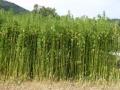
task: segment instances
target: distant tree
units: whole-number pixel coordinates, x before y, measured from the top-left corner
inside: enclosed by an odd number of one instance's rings
[[[73,18],[73,16],[70,11],[71,10],[68,10],[67,17],[72,18]]]
[[[34,10],[32,11],[37,12],[38,10],[38,4],[35,4],[34,6]]]
[[[98,14],[97,18],[100,19],[108,20],[109,19],[106,15],[106,12],[104,10],[102,14]]]
[[[56,13],[56,10],[57,9],[48,7],[40,6],[37,4],[35,4],[34,7],[33,13],[34,12],[46,17],[47,16],[52,16],[55,17],[59,15]]]
[[[103,11],[103,12],[103,16],[105,19],[106,15],[105,11]]]

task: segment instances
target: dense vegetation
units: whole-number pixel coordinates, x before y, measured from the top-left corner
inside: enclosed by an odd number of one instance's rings
[[[9,12],[5,12],[1,10],[0,13],[0,79],[8,80],[11,79],[19,79],[23,80],[30,79],[35,79],[39,80],[43,79],[62,80],[100,80],[98,79],[107,80],[115,80],[120,79],[120,73],[118,68],[115,63],[117,62],[116,57],[111,54],[113,52],[120,51],[120,28],[117,23],[110,22],[104,17],[94,19],[84,18],[73,18],[69,15],[65,16],[57,17],[56,18],[51,16],[44,17],[38,14],[32,13],[34,14],[14,15]]]

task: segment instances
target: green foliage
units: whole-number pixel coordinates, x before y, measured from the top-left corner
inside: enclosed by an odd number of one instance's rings
[[[58,15],[56,12],[55,8],[46,7],[42,6],[40,8],[40,6],[36,4],[35,3],[33,12],[41,15],[47,17],[45,16],[50,16],[57,17]]]
[[[111,52],[115,52],[120,50],[120,27],[116,24],[109,21],[103,18],[98,19],[80,18],[72,18],[69,16],[65,16],[58,18],[47,17],[43,17],[37,14],[12,15],[11,13],[0,11],[0,19],[3,23],[0,26],[0,79],[8,80],[9,79],[23,79],[21,80],[31,79],[44,80],[42,79],[63,80],[100,80],[98,79],[107,80],[115,80],[120,79],[120,73],[118,68],[116,68],[116,57],[109,53]]]

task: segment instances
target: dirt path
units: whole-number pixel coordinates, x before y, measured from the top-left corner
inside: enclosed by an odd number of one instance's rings
[[[25,82],[21,84],[16,84],[6,83],[2,84],[4,83],[0,83],[0,90],[120,90],[120,84],[108,85],[99,85],[91,84],[93,85],[86,83],[88,84],[83,83],[85,84],[67,82]]]

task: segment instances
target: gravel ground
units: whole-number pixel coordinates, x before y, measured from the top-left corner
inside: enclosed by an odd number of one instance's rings
[[[19,84],[11,83],[0,83],[0,90],[120,90],[120,83],[107,85],[105,84],[100,85],[99,83],[99,85],[97,84],[85,83],[81,84],[83,83],[69,82],[48,82],[50,81],[46,82],[39,82],[31,81],[33,82],[28,81],[30,82],[18,83]]]

